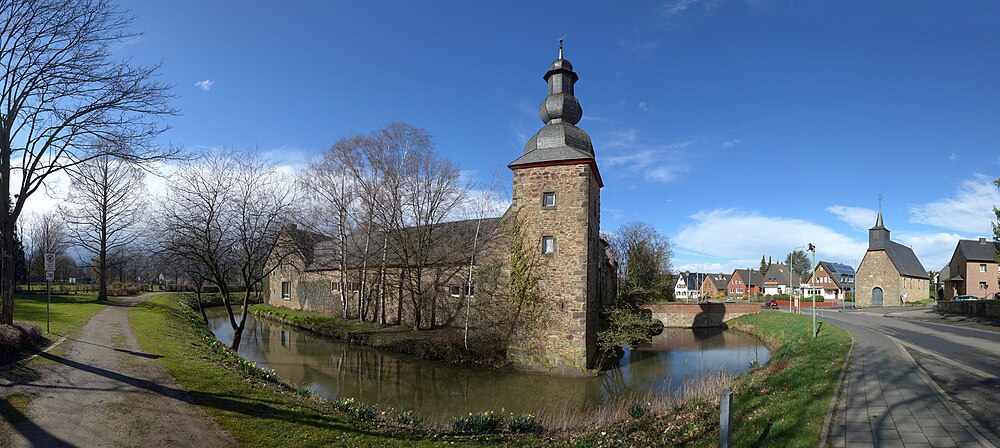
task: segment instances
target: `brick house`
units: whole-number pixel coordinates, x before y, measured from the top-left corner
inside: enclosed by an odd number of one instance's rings
[[[754,269],[746,270],[736,269],[732,274],[727,285],[727,296],[731,298],[738,298],[747,295],[751,298],[758,296],[761,292],[763,284],[763,277],[759,271]]]
[[[727,274],[719,273],[717,274],[707,274],[707,276],[703,282],[700,291],[700,298],[704,299],[717,298],[721,298],[727,296],[727,287],[731,276]]]
[[[969,295],[986,298],[994,298],[998,292],[998,281],[1000,281],[1000,269],[995,258],[997,253],[996,242],[980,238],[976,240],[960,240],[948,265],[941,272],[944,292],[943,299],[950,300],[959,295]]]
[[[908,302],[916,302],[929,297],[930,277],[911,248],[890,240],[890,230],[884,227],[880,206],[875,226],[869,230],[869,246],[857,270],[856,279],[856,303],[861,307],[876,306],[901,306]]]
[[[855,285],[856,271],[852,267],[843,264],[824,261],[820,261],[817,265],[814,273],[807,282],[811,289],[826,300],[838,300],[844,298],[847,293],[854,291]]]
[[[617,268],[606,242],[600,238],[600,190],[603,186],[590,136],[576,125],[582,119],[582,109],[573,91],[578,76],[560,52],[543,77],[549,87],[538,113],[544,125],[526,144],[522,155],[508,165],[513,173],[513,202],[501,218],[495,218],[481,229],[481,241],[470,234],[471,222],[443,223],[429,230],[440,235],[441,251],[449,254],[425,271],[427,290],[418,292],[433,297],[431,308],[419,311],[422,315],[434,311],[447,323],[460,309],[466,298],[487,285],[464,286],[475,254],[477,266],[493,264],[500,266],[492,285],[504,292],[509,283],[512,229],[520,226],[520,238],[532,264],[531,275],[537,277],[540,300],[537,313],[545,324],[513,335],[506,354],[513,366],[526,370],[569,376],[589,375],[598,355],[596,341],[601,308],[612,302],[617,292]],[[340,315],[342,298],[356,298],[363,286],[356,279],[340,285],[339,263],[331,263],[338,242],[324,236],[303,238],[290,228],[283,237],[302,241],[297,259],[274,271],[269,278],[268,304]],[[394,300],[381,309],[399,317],[386,322],[401,325],[411,322],[415,312],[410,299],[413,292],[401,287],[411,269],[404,258],[388,254],[399,261],[387,269],[385,282],[392,286]],[[363,276],[359,273],[367,257],[353,257],[348,267],[352,278],[372,280],[373,268]],[[495,301],[498,307],[505,303],[502,298]],[[349,310],[356,300],[347,300]]]

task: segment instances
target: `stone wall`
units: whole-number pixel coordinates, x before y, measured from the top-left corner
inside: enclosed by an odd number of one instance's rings
[[[651,311],[653,319],[659,320],[667,327],[697,328],[712,327],[723,327],[726,321],[748,314],[760,313],[761,307],[756,303],[742,303],[738,304],[726,303],[702,303],[700,304],[664,304],[643,306],[642,308]]]
[[[514,169],[512,210],[523,224],[524,248],[536,257],[534,274],[540,279],[539,286],[542,302],[544,324],[530,333],[518,334],[508,349],[508,359],[519,368],[562,375],[585,374],[596,358],[596,332],[598,325],[598,250],[602,250],[598,241],[599,223],[598,184],[589,164],[575,164]],[[541,254],[542,236],[555,236],[555,251],[551,254]],[[556,206],[542,207],[542,194],[546,192],[556,192]]]
[[[872,307],[872,292],[877,286],[883,290],[883,306],[902,306],[907,303],[919,302],[929,297],[929,279],[923,279],[900,276],[885,251],[868,251],[858,269],[856,277],[856,304],[860,307]]]
[[[981,317],[1000,318],[1000,301],[990,300],[988,301],[939,301],[937,304],[937,311],[941,312],[967,315]]]

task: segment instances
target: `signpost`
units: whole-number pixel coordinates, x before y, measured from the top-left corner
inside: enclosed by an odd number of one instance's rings
[[[44,268],[46,272],[47,295],[46,314],[46,332],[50,334],[50,314],[51,292],[51,283],[54,279],[55,261],[55,254],[51,253],[45,253],[44,258]]]

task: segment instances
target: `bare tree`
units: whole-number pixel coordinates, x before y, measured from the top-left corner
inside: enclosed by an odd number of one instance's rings
[[[395,253],[404,267],[404,283],[413,307],[415,329],[421,329],[423,308],[430,307],[430,328],[436,327],[437,292],[441,288],[437,281],[426,284],[427,269],[442,262],[436,258],[448,252],[432,250],[442,237],[439,226],[461,203],[465,189],[461,187],[458,169],[447,159],[434,152],[431,138],[425,130],[416,128],[404,123],[393,123],[374,135],[377,158],[372,163],[377,163],[384,174],[384,201],[381,205]]]
[[[175,152],[152,145],[153,139],[164,130],[159,118],[176,112],[168,104],[168,86],[154,80],[158,66],[138,67],[112,57],[110,47],[132,36],[127,29],[133,19],[118,10],[107,0],[0,0],[0,169],[0,191],[12,192],[13,196],[1,195],[0,216],[0,295],[2,299],[1,324],[13,323],[15,224],[26,202],[53,174],[93,157],[111,152],[123,159],[142,161],[172,156]],[[101,146],[95,152],[91,146],[97,141],[122,141],[127,144]]]
[[[146,194],[143,171],[131,163],[106,154],[102,154],[76,166],[71,171],[71,182],[67,205],[60,209],[68,226],[70,238],[93,255],[96,260],[99,300],[107,300],[108,269],[123,262],[123,257],[113,257],[136,240],[139,234],[135,229],[140,220]]]
[[[68,237],[65,223],[59,213],[51,211],[39,214],[34,212],[28,215],[22,215],[23,219],[21,227],[26,237],[25,251],[29,282],[29,288],[32,274],[35,274],[36,278],[40,277],[44,267],[42,261],[45,253],[51,253],[56,254],[57,258],[62,256],[68,247]]]
[[[254,152],[220,150],[181,168],[170,185],[157,227],[162,236],[164,249],[196,265],[189,272],[209,281],[219,288],[234,334],[232,346],[234,350],[239,348],[251,298],[271,272],[282,265],[295,249],[293,245],[278,238],[283,225],[297,216],[294,184],[275,167]],[[231,302],[234,290],[242,290],[241,307],[238,319]]]
[[[347,239],[350,213],[355,201],[356,191],[351,166],[359,156],[359,148],[363,143],[364,137],[354,136],[337,140],[318,160],[311,161],[299,180],[315,208],[314,212],[323,218],[314,220],[321,226],[327,222],[325,217],[333,216],[333,231],[337,236],[338,263],[340,278],[340,297],[344,319],[348,318],[347,288],[348,282],[348,244]]]

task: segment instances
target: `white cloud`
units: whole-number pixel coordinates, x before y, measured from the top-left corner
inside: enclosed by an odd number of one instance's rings
[[[865,231],[875,224],[877,216],[877,211],[872,209],[837,205],[826,207],[826,211],[836,215],[838,219],[849,224],[854,230],[861,231]]]
[[[926,270],[937,271],[949,262],[958,242],[962,238],[960,235],[952,233],[913,233],[899,232],[898,234],[894,233],[891,236],[893,240],[911,247]]]
[[[723,269],[722,263],[715,262],[705,263],[692,262],[675,267],[675,270],[679,272],[686,271],[694,272],[723,273],[730,273],[734,269]]]
[[[722,146],[726,148],[731,148],[741,143],[741,141],[737,139],[733,139],[733,140],[726,141],[722,143]]]
[[[675,15],[683,12],[693,6],[697,4],[701,0],[675,0],[666,6],[665,12],[671,15]]]
[[[781,260],[796,247],[810,243],[816,244],[818,260],[836,261],[848,263],[859,262],[867,249],[867,243],[838,233],[826,227],[801,219],[765,216],[741,213],[731,209],[718,209],[698,213],[692,216],[695,222],[680,230],[673,239],[677,246],[693,252],[704,250],[706,255],[731,260],[723,265],[752,263],[757,264],[761,255],[767,255]]]
[[[643,101],[638,104],[638,108],[643,111],[651,111],[654,109],[645,101]]]
[[[952,197],[940,199],[926,204],[910,207],[910,221],[914,223],[926,224],[946,229],[950,229],[981,236],[992,234],[991,224],[995,218],[992,210],[994,206],[1000,207],[1000,190],[992,182],[992,178],[984,175],[977,175],[973,178],[962,182]]]
[[[951,153],[948,158],[949,161],[954,161],[959,159],[958,155],[955,153]]]
[[[195,86],[199,88],[204,91],[209,91],[213,86],[215,82],[209,79],[206,79],[195,83]]]

